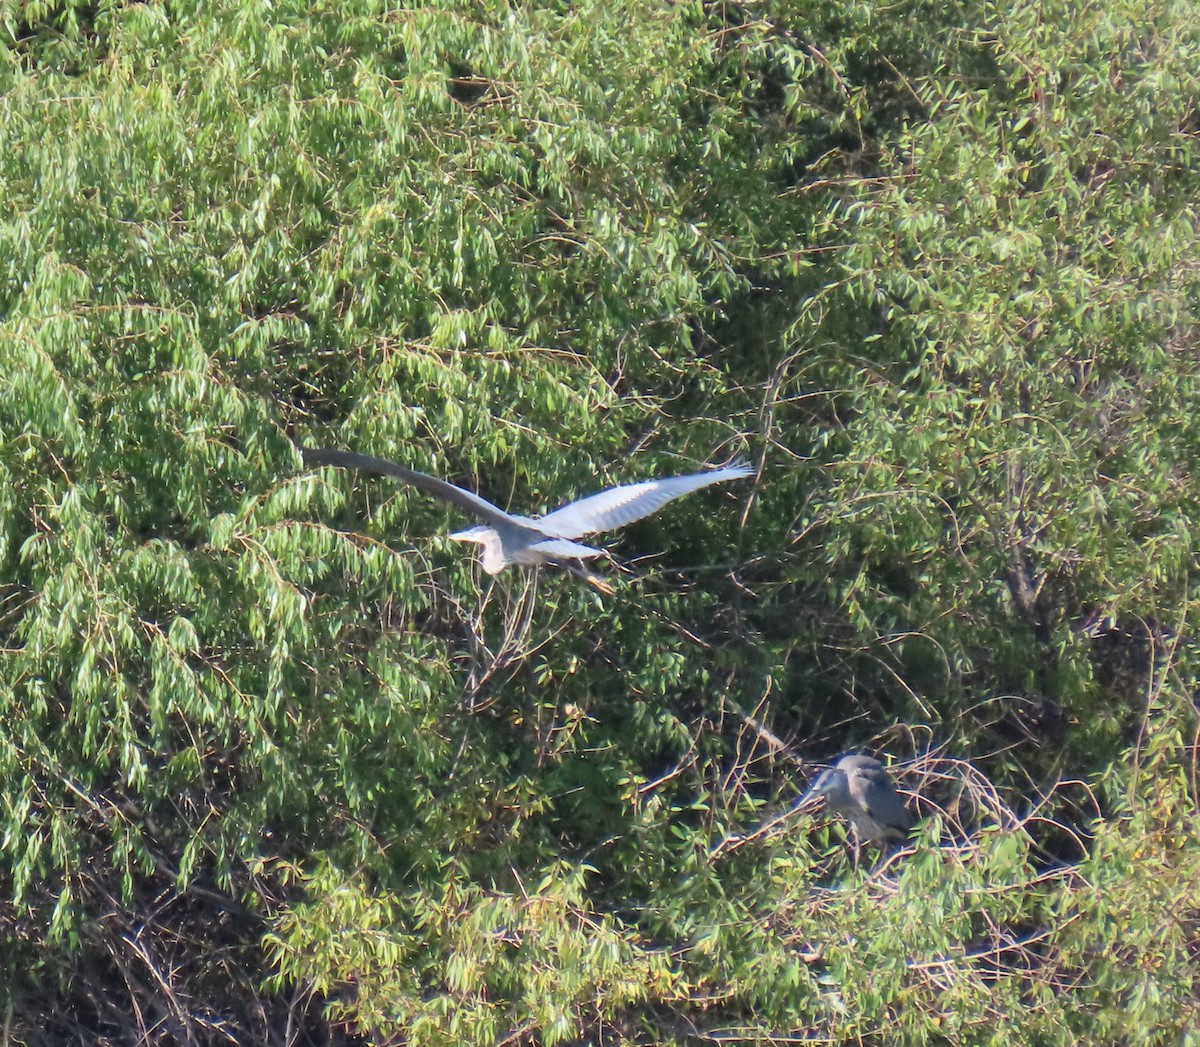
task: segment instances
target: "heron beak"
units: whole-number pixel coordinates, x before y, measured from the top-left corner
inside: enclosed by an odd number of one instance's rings
[[[793,805],[793,810],[798,811],[803,811],[814,810],[821,806],[824,800],[824,793],[815,786],[809,788]]]

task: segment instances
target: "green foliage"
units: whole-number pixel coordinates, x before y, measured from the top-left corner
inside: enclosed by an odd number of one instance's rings
[[[874,318],[857,329],[863,349],[823,353],[836,387],[839,430],[827,443],[828,481],[808,506],[807,524],[831,532],[827,549],[838,615],[926,697],[941,692],[955,706],[981,681],[1021,694],[1036,693],[1097,719],[1077,740],[1115,755],[1088,669],[1088,632],[1096,622],[1152,621],[1151,631],[1179,628],[1196,517],[1186,478],[1199,446],[1191,409],[1198,378],[1187,344],[1197,244],[1192,216],[1197,37],[1183,9],[1164,4],[1147,26],[1142,9],[1029,6],[975,26],[978,44],[996,65],[996,80],[932,78],[910,83],[926,117],[880,147],[883,177],[850,184],[824,218],[824,237],[843,245],[837,256],[842,278],[817,297],[821,310],[870,310]],[[947,57],[951,69],[974,62],[971,51]],[[924,673],[914,647],[938,652]]]
[[[513,4],[92,3],[0,1],[0,621],[0,951],[6,1034],[23,1042],[540,1044],[1189,1042],[1197,1036],[1196,601],[1192,572],[1200,440],[1195,414],[1200,30],[1188,4],[966,4]],[[382,453],[532,514],[605,486],[743,454],[762,467],[754,482],[699,493],[612,537],[611,597],[557,571],[486,578],[441,537],[458,515],[395,482],[300,466],[295,440]],[[902,855],[851,858],[838,829],[779,814],[800,786],[791,764],[866,745],[912,757],[901,776],[930,820]]]
[[[278,934],[266,938],[267,949],[283,971],[325,993],[349,978],[363,991],[332,1010],[370,1028],[404,1028],[412,1043],[425,1045],[488,1042],[535,1031],[547,1045],[572,1040],[585,1020],[617,1021],[626,1009],[651,995],[668,994],[679,980],[668,952],[645,948],[634,930],[589,909],[584,888],[588,868],[556,862],[519,894],[484,888],[449,868],[438,895],[422,893],[387,901],[357,884],[338,882],[326,868],[307,880],[307,888],[321,900],[298,907],[280,922]]]

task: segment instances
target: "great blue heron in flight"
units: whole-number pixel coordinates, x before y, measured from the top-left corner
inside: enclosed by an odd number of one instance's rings
[[[805,809],[816,806],[822,799],[827,809],[846,818],[860,841],[880,843],[904,839],[915,820],[906,808],[882,763],[870,756],[850,755],[839,760],[836,765],[823,771],[803,796],[796,803],[793,809]]]
[[[480,559],[483,570],[493,576],[511,563],[525,564],[577,560],[602,555],[603,551],[571,540],[618,527],[650,515],[671,500],[715,483],[751,475],[753,470],[741,464],[698,473],[619,486],[566,505],[537,519],[509,514],[474,493],[443,480],[376,457],[342,450],[301,448],[305,465],[347,467],[394,477],[452,503],[482,521],[483,525],[449,535],[453,540],[478,543],[482,548]]]

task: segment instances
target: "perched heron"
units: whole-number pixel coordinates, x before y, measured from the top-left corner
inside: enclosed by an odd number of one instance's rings
[[[619,527],[650,515],[671,500],[712,484],[751,475],[753,470],[741,464],[700,473],[634,483],[607,490],[566,505],[537,519],[508,514],[474,493],[443,480],[376,457],[342,450],[301,448],[305,465],[345,467],[395,477],[461,508],[485,523],[450,535],[453,540],[478,543],[482,548],[480,559],[483,570],[494,576],[510,563],[539,564],[548,561],[577,560],[602,555],[603,550],[577,543],[571,539]]]
[[[879,843],[904,839],[915,820],[904,804],[883,764],[870,756],[850,755],[839,760],[836,765],[823,771],[809,789],[796,803],[794,809],[808,808],[823,800],[827,809],[846,818],[860,841]]]

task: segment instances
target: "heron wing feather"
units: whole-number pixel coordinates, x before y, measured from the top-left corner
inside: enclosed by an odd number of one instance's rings
[[[913,824],[913,818],[884,770],[880,767],[877,771],[859,772],[865,782],[861,797],[868,814],[876,822],[885,828],[907,830]]]
[[[574,538],[619,527],[648,516],[671,500],[717,482],[751,475],[752,470],[744,466],[733,466],[700,473],[623,485],[568,504],[538,519],[536,523],[539,529],[563,538]]]
[[[328,448],[300,448],[306,466],[322,466],[329,465],[360,470],[396,478],[457,506],[472,515],[490,524],[510,522],[512,518],[508,514],[476,494],[436,477],[413,470],[387,460],[359,453]]]
[[[556,559],[582,559],[602,555],[604,551],[564,539],[551,538],[547,540],[534,542],[528,547],[533,551],[545,557]]]

